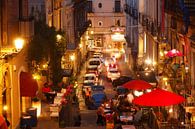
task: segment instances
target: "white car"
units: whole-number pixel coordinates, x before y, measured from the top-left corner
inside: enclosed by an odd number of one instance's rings
[[[107,78],[111,80],[112,81],[120,77],[120,72],[115,68],[110,68],[109,70],[108,68],[107,74]]]
[[[93,73],[88,73],[84,75],[84,81],[83,82],[84,84],[89,83],[95,83],[93,84],[97,83],[98,80],[95,74]]]
[[[101,62],[99,58],[90,58],[88,62],[88,64],[87,68],[90,69],[96,69],[97,67],[98,72],[102,72],[102,66]]]

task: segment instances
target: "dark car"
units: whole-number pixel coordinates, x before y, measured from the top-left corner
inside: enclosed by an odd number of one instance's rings
[[[129,90],[128,89],[123,87],[124,86],[117,86],[116,91],[118,95],[125,94],[129,92]]]
[[[117,86],[120,86],[124,84],[129,81],[133,80],[132,77],[126,76],[121,76],[117,79],[113,80],[112,84],[115,89]]]
[[[106,100],[106,94],[102,91],[96,91],[91,93],[93,94],[91,96],[93,104],[96,109]]]

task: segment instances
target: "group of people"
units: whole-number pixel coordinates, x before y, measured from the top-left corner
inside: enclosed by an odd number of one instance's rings
[[[106,122],[114,122],[116,114],[117,113],[114,108],[113,102],[112,100],[108,100],[110,101],[103,102],[100,107],[98,107],[96,114],[97,112],[97,119],[96,124],[99,125],[103,126],[106,125]]]
[[[96,120],[97,125],[103,126],[108,124],[106,123],[112,123],[112,126],[115,126],[124,124],[124,122],[120,120],[120,114],[121,116],[123,111],[122,111],[118,109],[116,103],[111,99],[107,101],[101,104],[101,105],[97,110],[97,122]],[[132,120],[128,122],[127,123],[136,124],[141,120],[142,114],[143,113],[141,108],[136,106],[135,105],[135,109],[133,113],[131,114]],[[115,128],[120,129],[121,127],[120,125],[119,127],[115,127]]]
[[[58,88],[59,89],[54,89],[53,83],[51,81],[50,83],[46,82],[46,84],[45,82],[42,88],[42,93],[45,95],[47,102],[52,103],[53,103],[54,97],[56,96],[56,92],[61,91],[61,89],[66,87],[66,86],[63,82],[59,82],[57,86]]]

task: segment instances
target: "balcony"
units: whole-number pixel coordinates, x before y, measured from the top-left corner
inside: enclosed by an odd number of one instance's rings
[[[33,36],[34,34],[34,18],[32,17],[23,17],[19,19],[19,28],[21,36],[25,38],[29,38]]]
[[[92,1],[87,1],[87,8],[88,12],[87,10],[88,13],[93,13],[93,10]]]
[[[190,16],[195,16],[195,15],[192,14],[195,14],[195,1],[193,0],[184,0],[185,7],[187,7],[189,12]]]

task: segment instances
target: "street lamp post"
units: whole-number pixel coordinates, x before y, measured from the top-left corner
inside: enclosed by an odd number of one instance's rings
[[[24,39],[20,38],[16,38],[14,41],[14,45],[15,45],[16,52],[18,52],[23,48],[24,44]]]

